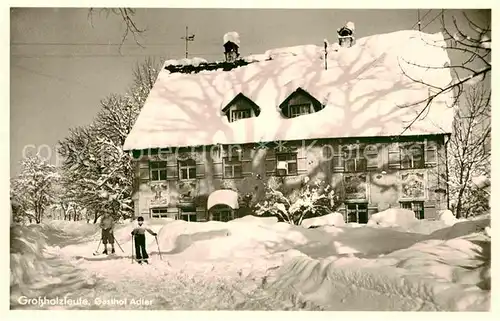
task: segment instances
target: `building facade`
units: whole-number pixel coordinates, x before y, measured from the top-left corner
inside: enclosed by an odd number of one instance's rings
[[[419,219],[434,218],[438,210],[447,208],[447,178],[446,145],[451,129],[452,109],[446,104],[451,100],[434,100],[425,118],[413,121],[421,112],[422,105],[413,102],[428,94],[428,88],[414,82],[398,69],[398,54],[391,51],[394,42],[411,57],[418,48],[428,53],[415,58],[432,57],[435,65],[448,63],[447,54],[434,46],[428,46],[423,38],[429,36],[443,42],[442,36],[406,31],[358,39],[355,46],[337,46],[325,55],[319,47],[309,45],[270,51],[262,60],[237,59],[218,63],[166,65],[160,74],[124,146],[134,156],[135,174],[134,194],[135,216],[166,217],[188,221],[227,220],[251,214],[249,198],[254,204],[264,197],[264,189],[271,180],[291,190],[300,186],[306,176],[313,182],[319,180],[330,185],[338,196],[338,212],[343,213],[346,222],[366,223],[371,215],[391,207],[411,209]],[[451,79],[450,71],[432,69],[427,76],[444,84]]]
[[[433,136],[352,138],[273,142],[223,146],[214,145],[191,148],[152,150],[141,155],[136,153],[136,191],[134,198],[136,215],[151,217],[166,217],[190,221],[227,220],[249,214],[249,209],[245,208],[244,199],[249,194],[258,199],[263,196],[265,184],[271,179],[290,186],[300,185],[306,175],[313,181],[318,179],[331,185],[340,198],[340,205],[336,210],[344,214],[346,222],[366,223],[370,215],[391,207],[411,208],[419,219],[433,219],[439,209],[447,209],[445,151],[446,135],[431,135]],[[224,204],[209,211],[207,204],[209,196],[214,192],[225,189],[236,191],[238,204]]]

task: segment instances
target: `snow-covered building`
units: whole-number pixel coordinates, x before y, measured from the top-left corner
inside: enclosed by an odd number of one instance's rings
[[[294,188],[306,176],[328,182],[334,187],[343,202],[337,211],[344,213],[347,221],[367,222],[370,215],[389,207],[411,208],[419,218],[434,217],[439,209],[446,208],[446,165],[443,160],[446,142],[452,127],[453,112],[451,94],[437,96],[425,112],[421,112],[431,91],[417,80],[439,87],[449,84],[452,79],[448,68],[424,68],[420,66],[440,67],[450,63],[442,34],[427,34],[411,30],[368,36],[346,46],[328,46],[326,56],[324,46],[308,45],[270,50],[264,54],[220,62],[199,61],[195,63],[170,61],[164,65],[123,147],[136,158],[136,185],[134,197],[136,215],[177,218],[191,221],[222,220],[247,214],[245,207],[247,197],[259,197],[262,193],[263,183],[271,178]]]

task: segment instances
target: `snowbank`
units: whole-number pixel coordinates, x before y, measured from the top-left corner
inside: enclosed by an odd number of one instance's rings
[[[232,283],[245,279],[259,287],[262,281],[265,285],[261,290],[267,293],[264,297],[313,305],[328,310],[450,310],[455,311],[488,310],[490,303],[490,238],[484,230],[489,224],[489,219],[461,222],[430,233],[428,231],[444,226],[442,221],[395,219],[393,215],[382,212],[376,226],[323,226],[311,229],[276,221],[275,217],[267,218],[248,216],[228,222],[193,222],[162,220],[146,222],[158,233],[158,240],[163,259],[158,258],[158,247],[154,238],[147,235],[147,246],[153,264],[147,268],[130,263],[131,246],[129,233],[134,223],[121,227],[116,234],[126,253],[116,258],[93,258],[89,254],[95,250],[96,241],[63,247],[59,252],[74,257],[76,252],[87,251],[87,257],[76,260],[78,266],[114,282],[128,282],[132,279],[148,281],[180,276],[196,277],[207,282],[220,278],[230,278]],[[422,229],[426,233],[415,233],[399,230],[405,224],[408,230]],[[244,302],[244,297],[237,300]]]
[[[438,219],[443,222],[447,225],[449,226],[453,225],[458,221],[454,215],[450,210],[444,210],[438,212]]]
[[[419,220],[415,219],[415,214],[412,210],[397,208],[391,208],[384,211],[371,215],[371,216],[367,224],[369,226],[394,227],[401,227],[405,228],[410,226]]]
[[[303,220],[301,225],[305,228],[316,227],[328,225],[337,226],[345,226],[344,218],[342,214],[337,212],[336,212],[334,213],[333,213],[322,216]]]
[[[78,292],[87,288],[95,283],[96,279],[81,269],[76,268],[67,262],[56,256],[46,254],[47,239],[54,239],[54,234],[55,236],[62,231],[44,224],[42,225],[32,225],[28,227],[20,226],[13,226],[10,230],[11,235],[10,254],[10,304],[12,309],[27,308],[19,304],[18,300],[21,295],[32,298],[45,297],[50,298],[67,294]],[[55,237],[57,239],[61,239],[64,237]]]

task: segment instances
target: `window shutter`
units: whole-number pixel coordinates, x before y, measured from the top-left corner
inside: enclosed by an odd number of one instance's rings
[[[177,180],[178,178],[178,169],[177,164],[169,164],[171,163],[167,164],[167,181],[170,180]]]
[[[436,166],[438,162],[437,161],[438,156],[437,153],[437,147],[435,146],[427,146],[425,149],[425,166],[428,167]]]
[[[333,152],[332,160],[333,172],[344,172],[344,162],[343,155],[342,151],[338,149],[334,149]]]
[[[247,159],[243,160],[242,161],[242,176],[245,177],[252,176],[252,161]]]
[[[388,167],[392,169],[399,169],[401,168],[400,159],[400,153],[401,155],[400,147],[398,143],[393,143],[388,145]]]
[[[150,172],[149,161],[139,161],[139,165],[138,163],[139,169],[139,183],[141,184],[149,182],[150,178]]]
[[[379,158],[378,149],[377,147],[373,148],[373,145],[369,145],[364,147],[361,157],[366,157],[366,166],[368,170],[378,169],[379,165]]]
[[[300,174],[305,174],[308,172],[307,167],[307,158],[304,154],[304,156],[297,156],[297,172],[300,176]]]
[[[199,151],[196,153],[196,157],[194,159],[196,163],[196,177],[197,179],[201,179],[205,177],[205,162],[206,156],[204,152],[203,151]]]
[[[213,177],[216,178],[223,178],[223,165],[222,161],[219,161],[215,162],[214,160],[213,165]]]
[[[266,175],[274,175],[276,172],[276,156],[273,149],[267,149],[266,153],[265,164],[266,171]]]

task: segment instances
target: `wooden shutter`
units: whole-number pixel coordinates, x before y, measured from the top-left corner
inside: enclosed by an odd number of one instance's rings
[[[138,162],[139,172],[139,184],[141,185],[150,181],[150,170],[149,161],[145,160],[142,160]]]
[[[400,160],[401,154],[400,147],[398,143],[392,143],[388,145],[388,167],[394,169],[399,169],[401,166],[401,158]]]
[[[223,178],[223,162],[220,160],[215,161],[214,159],[213,166],[213,177],[216,178]]]
[[[436,166],[438,163],[438,155],[436,143],[432,142],[431,143],[427,143],[425,144],[424,155],[425,163],[425,167],[429,167]]]
[[[333,151],[332,162],[332,166],[333,172],[344,172],[344,153],[341,145],[338,145],[336,149],[334,145]]]
[[[201,179],[205,177],[205,153],[203,152],[198,152],[196,159],[196,178]]]
[[[276,157],[275,153],[273,149],[267,148],[266,151],[265,161],[266,175],[271,176],[275,174],[276,172]]]
[[[243,177],[247,177],[252,176],[252,160],[248,159],[244,159],[243,161],[242,159],[242,175]]]
[[[377,169],[379,165],[379,161],[378,146],[376,145],[364,145],[362,151],[361,150],[362,157],[366,157],[366,165],[368,170],[370,170]]]
[[[178,180],[178,166],[176,157],[175,153],[170,153],[168,154],[167,155],[167,181]]]

